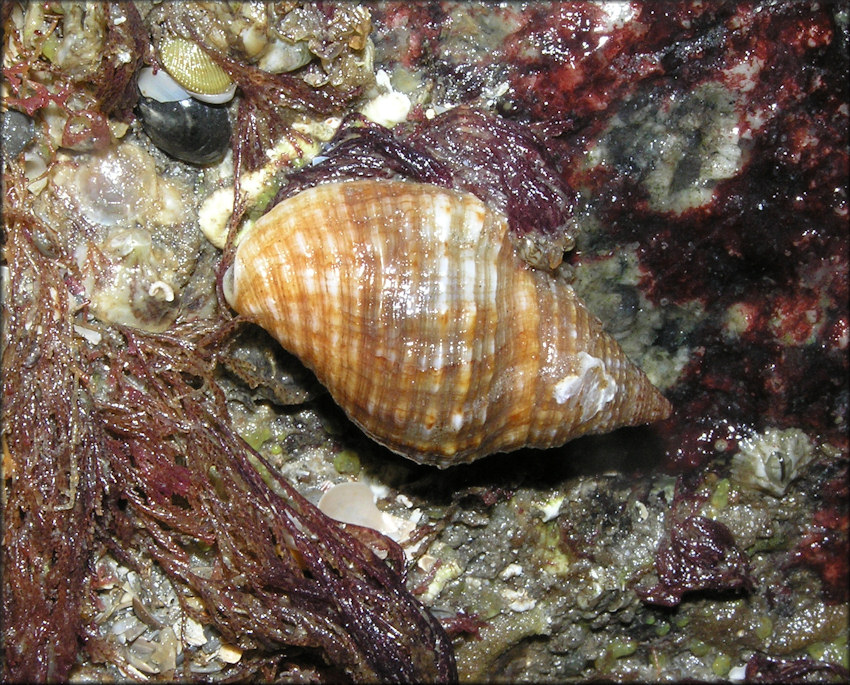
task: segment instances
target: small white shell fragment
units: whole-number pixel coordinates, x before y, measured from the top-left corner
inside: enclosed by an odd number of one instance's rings
[[[379,92],[360,108],[360,112],[368,119],[385,127],[390,128],[406,120],[412,105],[408,96],[393,89],[388,74],[383,70],[377,70],[376,75],[376,80]]]
[[[111,632],[119,637],[119,639],[126,639],[127,634],[132,634],[140,628],[144,631],[143,625],[134,614],[128,612],[128,614],[114,622],[110,628]]]
[[[100,332],[96,330],[77,324],[73,324],[74,331],[92,345],[97,345],[101,342],[102,336]]]
[[[449,582],[459,577],[463,571],[458,562],[453,559],[442,559],[442,562],[437,569],[431,582],[424,593],[420,596],[420,600],[426,604],[430,604],[442,591]],[[470,587],[474,589],[476,578],[470,578]]]
[[[217,653],[218,658],[227,663],[232,664],[238,663],[241,659],[242,654],[242,650],[233,645],[227,644],[223,644]]]
[[[34,195],[38,195],[47,186],[48,178],[46,173],[47,169],[47,163],[38,151],[32,150],[28,150],[24,152],[24,173],[29,182],[27,188]]]
[[[177,621],[173,626],[175,633],[180,636],[181,640],[190,646],[197,647],[204,645],[207,641],[202,625],[191,617],[187,616],[184,620]]]
[[[565,498],[564,496],[560,495],[554,497],[540,505],[538,505],[542,514],[541,518],[542,522],[547,522],[557,517],[560,511],[561,506]]]
[[[498,576],[503,580],[507,580],[514,577],[522,575],[523,569],[521,565],[516,563],[511,563],[506,566]]]
[[[227,229],[227,224],[232,212],[234,197],[234,187],[220,188],[211,193],[204,201],[198,210],[198,218],[200,227],[206,239],[219,249],[223,249],[226,241]]]
[[[153,298],[161,299],[171,303],[174,299],[174,290],[169,284],[161,280],[158,280],[151,284],[148,290],[148,295]]]
[[[324,513],[336,520],[375,529],[398,542],[408,537],[415,527],[412,522],[382,511],[376,507],[374,491],[366,482],[345,482],[333,486],[322,495],[317,507]]]
[[[537,605],[537,601],[529,596],[525,591],[506,588],[501,593],[504,599],[508,602],[507,607],[513,611],[520,613],[528,611],[532,609]]]
[[[330,141],[334,136],[338,130],[342,122],[342,118],[338,116],[332,116],[322,119],[316,119],[308,118],[292,122],[292,128],[295,130],[319,141],[326,142]]]
[[[419,558],[417,562],[417,566],[422,570],[426,572],[430,571],[433,567],[437,560],[436,558],[429,554],[425,553]]]
[[[129,680],[139,682],[145,682],[150,678],[130,663],[119,663],[118,666],[119,671]]]
[[[191,95],[181,86],[163,69],[155,71],[150,67],[144,67],[139,72],[137,84],[142,96],[164,103],[184,100]]]
[[[746,663],[738,666],[733,667],[729,670],[728,675],[729,680],[733,682],[741,682],[745,680],[746,676]]]

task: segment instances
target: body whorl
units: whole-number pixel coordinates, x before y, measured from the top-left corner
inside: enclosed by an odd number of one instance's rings
[[[236,251],[228,299],[235,310],[262,326],[315,373],[349,417],[376,441],[415,461],[444,467],[525,446],[553,447],[579,436],[657,420],[668,416],[671,406],[589,312],[566,282],[528,266],[517,256],[507,234],[507,221],[472,195],[426,184],[397,181],[365,180],[320,185],[301,192],[275,206],[246,233]]]

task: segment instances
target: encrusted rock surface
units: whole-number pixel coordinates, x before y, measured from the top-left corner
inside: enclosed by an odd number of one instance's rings
[[[176,162],[154,147],[127,109],[126,82],[146,48],[135,15],[118,23],[109,43],[136,52],[113,76],[123,85],[94,110],[104,84],[81,85],[102,59],[81,43],[76,72],[65,64],[70,46],[51,62],[58,81],[82,90],[68,105],[90,113],[86,130],[64,129],[69,116],[53,105],[59,96],[34,88],[13,106],[45,124],[33,134],[21,121],[3,131],[27,163],[34,208],[58,234],[32,236],[42,258],[52,260],[55,242],[107,244],[96,280],[89,252],[73,252],[84,277],[71,314],[100,320],[75,329],[79,347],[98,346],[104,321],[160,331],[176,320],[214,317],[216,251],[204,241],[196,216],[205,206],[230,217],[234,166],[242,165],[248,222],[276,195],[297,147],[309,158],[331,137],[345,112],[331,112],[333,102],[383,118],[381,123],[422,122],[458,105],[474,105],[518,122],[542,137],[576,199],[569,236],[574,245],[557,269],[673,404],[675,413],[663,423],[575,441],[557,450],[515,452],[441,472],[406,461],[366,439],[294,361],[245,328],[224,356],[217,379],[239,435],[314,505],[336,485],[360,481],[372,489],[357,488],[350,517],[376,525],[405,549],[408,587],[452,636],[460,680],[489,682],[614,680],[845,681],[848,677],[848,447],[850,311],[848,307],[848,58],[850,7],[847,2],[676,3],[370,2],[371,30],[358,18],[356,41],[344,32],[323,46],[348,45],[335,57],[317,43],[303,82],[317,87],[351,78],[363,91],[346,98],[303,96],[283,118],[305,137],[289,139],[271,157],[262,149],[202,170]],[[187,617],[157,562],[134,571],[101,547],[102,556],[90,560],[92,654],[81,651],[72,679],[212,677],[253,658],[214,628]],[[170,202],[160,205],[109,175],[112,160],[139,160],[142,181]],[[235,133],[267,136],[277,124],[251,129],[237,102],[229,106]],[[288,662],[271,671],[282,677],[319,677],[321,670]],[[17,475],[4,428],[4,504]],[[298,23],[322,35],[321,10],[311,6]],[[131,292],[136,305],[114,314],[110,298]],[[59,161],[41,181],[45,150],[59,150]],[[144,227],[125,211],[127,199],[145,211]],[[90,15],[89,34],[111,15],[100,10]],[[21,391],[4,380],[5,398]],[[21,75],[4,62],[7,81]],[[86,169],[91,184],[69,172]],[[328,113],[301,116],[311,106]],[[151,4],[136,3],[145,18]],[[144,228],[147,242],[132,241]]]

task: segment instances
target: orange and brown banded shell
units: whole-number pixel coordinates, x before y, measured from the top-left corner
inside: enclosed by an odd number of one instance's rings
[[[444,467],[527,446],[543,448],[560,445],[576,437],[667,418],[671,405],[621,350],[565,282],[525,264],[516,254],[508,236],[506,219],[470,194],[414,182],[361,180],[319,185],[283,201],[256,222],[237,246],[228,297],[235,310],[261,325],[314,372],[351,419],[376,441],[418,462]]]

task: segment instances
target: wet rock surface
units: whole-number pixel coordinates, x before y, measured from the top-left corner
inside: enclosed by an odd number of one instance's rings
[[[347,28],[310,47],[313,64],[295,75],[308,83],[370,84],[370,66],[385,71],[393,94],[408,98],[410,122],[425,121],[458,104],[494,111],[541,136],[576,198],[570,235],[575,244],[558,270],[673,404],[674,416],[662,423],[574,441],[558,449],[503,454],[441,472],[406,461],[364,438],[296,360],[269,347],[268,339],[244,329],[220,359],[218,384],[238,434],[313,505],[338,484],[367,483],[375,499],[358,502],[361,516],[401,545],[408,565],[406,587],[437,617],[452,640],[460,680],[484,682],[617,680],[844,681],[848,678],[848,444],[850,312],[848,308],[848,3],[765,2],[749,4],[372,2],[370,9],[373,66],[358,57],[368,26],[357,17],[356,47]],[[158,331],[176,320],[215,314],[215,258],[193,219],[201,204],[232,181],[234,159],[200,170],[169,159],[152,145],[138,121],[109,133],[98,114],[80,149],[51,169],[45,191],[32,171],[34,206],[60,234],[34,237],[46,256],[62,240],[112,245],[117,231],[134,250],[105,254],[98,281],[89,271],[90,310],[101,319]],[[157,562],[129,570],[112,547],[92,562],[89,652],[81,652],[71,678],[216,678],[257,655],[215,627],[189,617]],[[107,175],[116,157],[144,160],[145,181],[168,201],[161,207]],[[111,40],[138,47],[140,19],[168,13],[141,3]],[[61,143],[64,121],[39,111],[39,90],[16,105],[45,122],[43,135]],[[327,671],[288,663],[259,673],[319,679]],[[297,28],[323,35],[321,7],[298,13]],[[266,176],[269,189],[252,191],[267,202],[282,184],[280,166]],[[79,185],[78,168],[101,170],[99,184]],[[125,291],[136,297],[128,313],[110,303]],[[38,139],[15,147],[32,166]],[[87,156],[90,141],[122,150]],[[238,102],[230,110],[236,137],[251,128],[239,127]],[[190,558],[202,568],[207,550],[198,545]],[[101,64],[81,45],[81,65]],[[142,248],[129,239],[154,227]],[[6,487],[12,479],[4,436]],[[123,88],[114,110],[126,115]],[[145,210],[127,213],[128,196]],[[105,187],[114,200],[95,203]],[[346,44],[336,56],[320,49]],[[94,252],[75,253],[82,266]],[[119,289],[101,277],[115,273]],[[246,9],[239,22],[255,21]]]
[[[447,603],[483,618],[486,626],[458,639],[461,676],[504,681],[621,678],[648,680],[841,677],[847,665],[847,591],[837,591],[835,579],[847,580],[847,503],[838,495],[812,500],[817,490],[836,492],[847,488],[847,169],[847,7],[842,2],[814,8],[795,3],[770,3],[748,7],[682,5],[673,10],[539,3],[503,5],[490,13],[458,3],[409,7],[389,3],[376,6],[376,56],[398,83],[417,82],[418,92],[494,101],[506,115],[560,132],[551,142],[584,205],[574,251],[566,257],[579,292],[674,403],[676,413],[665,424],[582,440],[547,453],[506,455],[466,469],[463,477],[499,501],[489,506],[469,496],[426,553],[443,560],[427,587],[437,608]],[[492,50],[463,49],[479,40],[491,44]],[[652,588],[670,591],[660,603]]]

